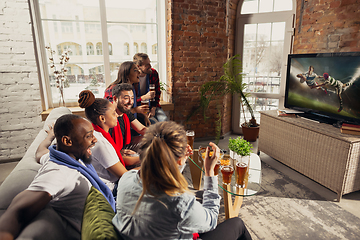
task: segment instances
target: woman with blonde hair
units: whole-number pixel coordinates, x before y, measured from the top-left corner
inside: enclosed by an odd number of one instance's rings
[[[140,146],[141,167],[139,171],[132,170],[124,174],[119,183],[117,198],[117,212],[112,222],[125,239],[192,239],[200,235],[200,239],[252,239],[241,219],[237,218],[228,219],[217,226],[220,203],[220,197],[218,193],[218,180],[214,173],[214,168],[220,154],[220,149],[213,143],[209,144],[215,153],[209,157],[210,148],[207,146],[204,164],[204,172],[205,170],[203,200],[202,204],[196,201],[195,196],[189,192],[186,180],[179,170],[180,166],[185,164],[186,160],[192,151],[187,143],[186,134],[184,128],[174,122],[160,122],[150,126],[145,134]]]

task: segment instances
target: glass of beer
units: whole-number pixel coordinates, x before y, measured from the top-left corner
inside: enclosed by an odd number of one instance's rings
[[[250,156],[239,156],[236,160],[235,166],[236,176],[236,187],[243,188],[247,187],[245,186],[247,173],[248,172],[249,160]]]
[[[150,92],[155,91],[155,84],[149,84],[149,90]],[[154,97],[153,99],[150,100],[153,101],[154,101]]]
[[[216,177],[219,173],[220,168],[221,164],[220,160],[218,160],[214,168],[214,174]]]
[[[194,130],[187,130],[186,133],[187,138],[187,142],[190,146],[193,150],[194,138],[195,134]]]
[[[226,165],[221,167],[221,171],[223,179],[223,184],[225,185],[229,185],[231,182],[232,175],[234,171],[234,169],[232,165]]]
[[[141,106],[143,105],[147,105],[145,106],[149,107],[149,100],[141,100]],[[147,113],[148,115],[148,112]]]

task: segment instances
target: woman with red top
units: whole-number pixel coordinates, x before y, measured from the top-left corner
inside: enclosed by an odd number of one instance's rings
[[[128,170],[126,168],[134,165],[139,162],[139,156],[133,157],[129,156],[123,157],[121,154],[122,145],[119,140],[117,144],[109,134],[109,129],[112,128],[120,134],[121,132],[118,125],[116,109],[116,105],[105,99],[99,98],[95,98],[94,94],[89,90],[84,90],[79,95],[79,105],[81,108],[85,108],[85,115],[91,122],[94,128],[94,134],[98,141],[92,150],[92,163],[99,176],[109,187],[112,191],[118,179]]]

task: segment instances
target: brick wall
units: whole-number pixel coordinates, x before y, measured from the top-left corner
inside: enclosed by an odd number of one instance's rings
[[[168,22],[169,33],[168,40],[169,45],[168,53],[171,60],[170,78],[172,83],[172,90],[174,106],[174,113],[173,120],[180,123],[184,124],[186,128],[191,128],[195,130],[197,137],[205,137],[214,136],[215,130],[215,120],[217,115],[217,111],[215,101],[210,105],[208,112],[210,119],[204,122],[202,115],[198,114],[194,116],[187,122],[185,122],[187,117],[191,112],[199,104],[199,90],[201,85],[207,81],[219,79],[223,73],[222,66],[225,62],[229,54],[233,53],[233,47],[228,48],[229,45],[233,46],[234,37],[228,37],[234,34],[233,26],[227,35],[226,28],[226,1],[210,0],[174,0],[169,2],[168,7],[171,12],[171,21]],[[219,99],[223,109],[223,133],[230,131],[231,123],[231,96],[224,99]],[[231,5],[232,13],[234,14],[236,7],[235,1],[231,1]],[[230,20],[234,23],[234,15]]]
[[[39,114],[41,111],[41,103],[36,63],[35,60],[28,4],[26,0],[6,0],[0,2],[0,90],[1,94],[0,103],[0,162],[8,161],[10,159],[21,158],[37,134],[41,125],[41,121]]]
[[[296,21],[296,29],[294,41],[294,53],[305,53],[328,52],[343,52],[360,51],[360,0],[355,0],[297,0]]]

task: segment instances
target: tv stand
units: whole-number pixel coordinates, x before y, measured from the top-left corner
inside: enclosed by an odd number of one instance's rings
[[[336,125],[338,121],[334,119],[333,119],[323,116],[310,113],[301,113],[296,115],[304,118],[309,119],[316,121],[320,123],[324,123],[332,125]]]
[[[307,120],[300,117],[295,118],[287,117],[277,117],[277,110],[261,111],[259,140],[258,149],[263,152],[335,192],[338,194],[337,200],[340,201],[342,195],[360,190],[360,136],[344,134],[341,133],[339,129],[331,125]]]

